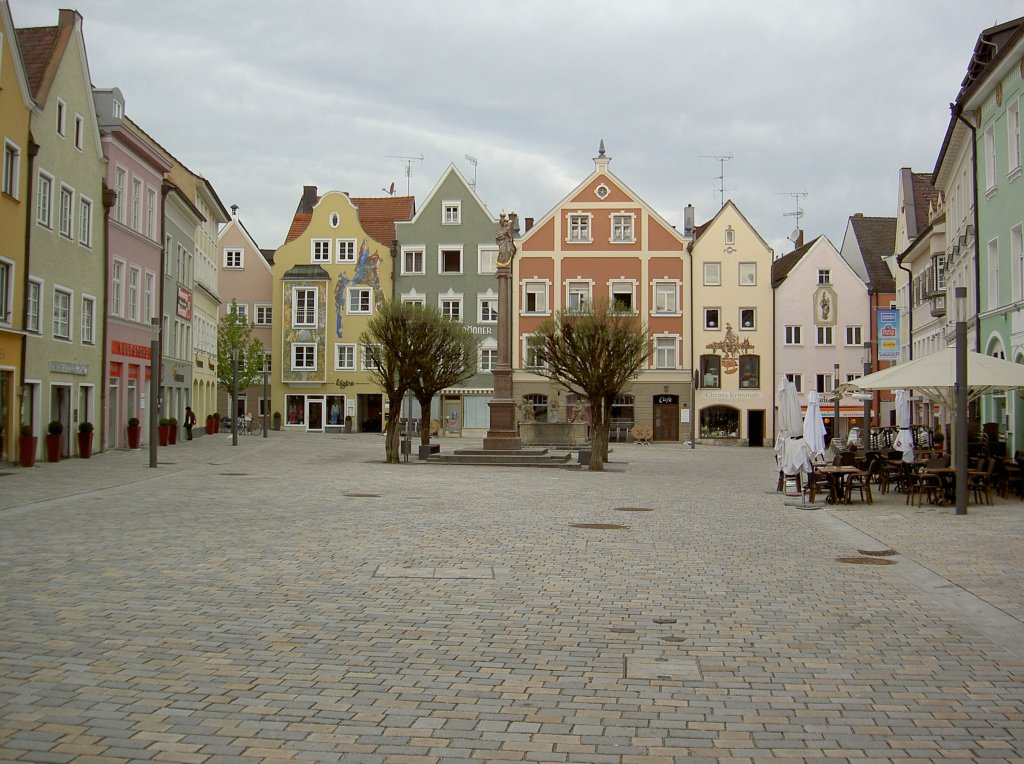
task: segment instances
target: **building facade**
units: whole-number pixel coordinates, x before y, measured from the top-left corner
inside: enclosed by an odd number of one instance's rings
[[[315,186],[306,186],[285,243],[274,252],[274,266],[272,365],[274,371],[271,395],[273,410],[282,412],[284,427],[316,432],[382,432],[386,415],[382,393],[367,372],[369,360],[360,339],[377,305],[392,295],[396,220],[409,220],[415,211],[413,197],[353,198],[335,190],[320,196]]]
[[[457,388],[443,390],[435,401],[434,417],[447,437],[465,433],[482,437],[488,430],[490,421],[488,403],[493,394],[492,370],[497,358],[496,328],[497,324],[496,233],[497,221],[454,165],[450,165],[410,221],[395,223],[398,242],[394,296],[403,302],[436,306],[445,316],[467,325],[480,341],[476,374]],[[414,400],[411,404],[411,417],[419,419],[419,405]]]
[[[26,211],[29,201],[28,153],[30,140],[29,125],[34,104],[22,62],[20,51],[7,0],[0,0],[0,139],[3,145],[2,182],[0,189],[0,463],[17,460],[20,423],[35,425],[34,434],[39,437],[38,420],[33,418],[30,398],[27,411],[21,412],[25,329],[25,275],[27,266]]]
[[[75,433],[78,424],[89,420],[99,431],[103,418],[102,401],[104,342],[101,312],[105,285],[105,229],[102,216],[104,163],[80,18],[76,11],[60,10],[57,26],[19,29],[18,36],[28,79],[37,106],[31,118],[31,133],[39,147],[31,168],[30,191],[33,205],[29,235],[29,277],[26,300],[25,401],[36,432],[41,432],[50,420],[63,424],[63,456],[77,452]],[[102,440],[94,445],[100,451]]]
[[[692,293],[691,306],[693,334],[691,365],[698,374],[695,395],[696,436],[698,440],[759,446],[773,441],[775,411],[772,363],[774,356],[774,310],[771,280],[772,250],[730,199],[709,222],[697,228],[690,248],[692,272],[686,276]]]
[[[592,173],[521,237],[513,267],[515,290],[511,360],[513,368],[513,396],[525,407],[531,407],[534,420],[564,421],[580,405],[569,391],[563,390],[535,371],[542,360],[531,336],[543,321],[559,312],[581,309],[601,298],[622,311],[636,313],[648,327],[650,351],[647,365],[610,412],[611,438],[626,437],[634,425],[652,428],[654,440],[679,441],[691,438],[690,398],[692,379],[689,361],[690,306],[686,304],[690,257],[686,249],[687,240],[609,170],[610,159],[601,145]]]
[[[103,430],[104,444],[109,448],[127,447],[127,422],[134,417],[140,421],[143,442],[149,442],[149,419],[143,407],[148,406],[148,382],[153,372],[151,347],[154,336],[153,319],[159,319],[159,290],[163,244],[163,228],[161,194],[163,176],[170,166],[143,138],[125,118],[125,102],[120,89],[94,90],[94,100],[106,164],[105,186],[113,201],[106,216],[108,274],[105,305],[106,329],[106,416]]]

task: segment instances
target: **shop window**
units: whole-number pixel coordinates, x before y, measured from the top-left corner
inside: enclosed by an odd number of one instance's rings
[[[739,410],[726,406],[712,406],[702,410],[700,414],[700,429],[702,438],[739,438]]]
[[[305,425],[304,415],[305,409],[305,396],[299,395],[286,395],[286,423],[290,425]]]
[[[759,356],[755,355],[741,355],[739,358],[739,368],[740,380],[739,387],[742,389],[755,389],[760,387],[759,380]]]
[[[716,355],[705,355],[701,357],[701,379],[700,383],[701,387],[706,388],[717,389],[721,387],[721,357]]]

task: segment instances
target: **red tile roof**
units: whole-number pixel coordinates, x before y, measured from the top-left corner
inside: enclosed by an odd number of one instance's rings
[[[56,26],[43,27],[21,28],[16,30],[18,44],[21,50],[27,80],[34,98],[38,96],[49,63],[51,59],[59,36],[60,28]]]
[[[399,220],[411,220],[415,213],[415,198],[410,196],[363,198],[349,197],[358,210],[360,223],[368,235],[382,244],[389,246],[396,240],[395,222]],[[284,243],[290,242],[302,235],[312,220],[312,209],[321,197],[315,193],[315,187],[306,187],[290,226]]]
[[[287,233],[284,243],[288,243],[301,236],[310,223],[312,216],[310,213],[304,213],[296,212],[294,216],[290,227]]]

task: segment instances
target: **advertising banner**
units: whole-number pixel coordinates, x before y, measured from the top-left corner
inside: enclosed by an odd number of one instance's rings
[[[877,359],[883,361],[898,361],[900,356],[899,340],[900,336],[900,311],[894,310],[877,310],[877,334],[878,340]]]

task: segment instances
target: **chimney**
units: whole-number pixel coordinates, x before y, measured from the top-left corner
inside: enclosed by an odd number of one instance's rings
[[[307,185],[303,187],[303,194],[299,204],[296,210],[297,214],[302,213],[311,214],[318,200],[318,195],[317,186],[313,185]]]
[[[795,245],[795,249],[801,248],[804,244],[804,231],[801,229],[797,229],[797,237],[794,243]]]
[[[525,228],[524,233],[529,232],[532,228],[534,224],[534,218],[530,217],[525,217]]]
[[[695,209],[692,204],[688,204],[684,209],[683,228],[683,237],[691,239],[694,237],[694,227]]]
[[[238,205],[234,204],[230,206],[231,212],[231,214],[233,218],[237,217],[237,213],[239,208]]]

